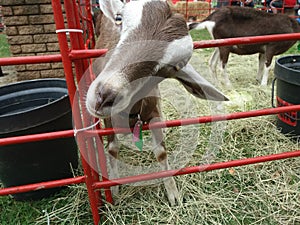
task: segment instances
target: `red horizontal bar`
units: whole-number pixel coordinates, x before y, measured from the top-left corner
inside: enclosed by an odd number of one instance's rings
[[[74,131],[72,130],[66,130],[64,131],[60,131],[44,133],[28,135],[18,136],[4,138],[0,138],[0,146],[15,144],[31,142],[46,140],[50,140],[59,138],[70,137],[74,136]]]
[[[299,40],[300,38],[300,33],[292,33],[288,34],[276,34],[272,35],[254,36],[243,37],[231,38],[221,39],[209,40],[205,40],[194,42],[194,47],[195,49],[202,48],[206,48],[224,46],[232,45],[247,44],[261,43],[270,42],[284,41],[291,40]]]
[[[60,62],[62,61],[62,56],[59,54],[55,54],[51,55],[33,56],[10,57],[0,58],[0,66],[12,65],[31,64],[47,63]],[[72,50],[69,55],[69,56],[72,60],[79,59],[90,58],[94,58],[99,57],[103,55],[107,52],[107,49],[97,49],[92,50]]]
[[[60,54],[54,54],[56,55],[52,55],[34,56],[28,56],[12,57],[0,58],[0,66],[12,65],[31,64],[45,63],[56,62],[61,62],[62,60],[62,58]]]
[[[254,117],[270,115],[288,112],[295,111],[300,111],[300,105],[294,105],[292,106],[287,106],[272,108],[263,109],[243,112],[237,112],[228,114],[218,115],[205,116],[193,118],[188,118],[182,119],[157,122],[151,124],[151,129],[164,128],[170,127],[190,125],[194,124],[198,124],[228,120],[241,119],[250,117]],[[91,130],[83,131],[89,136],[95,136],[95,134],[100,134],[98,135],[104,136],[116,133],[127,133],[131,131],[127,129],[117,128],[112,129],[110,128],[105,128],[100,130]],[[143,130],[149,130],[149,124],[143,125]],[[1,146],[1,141],[0,144]]]
[[[243,112],[239,112],[221,115],[203,116],[194,118],[190,118],[157,122],[151,124],[151,129],[162,128],[180,126],[205,123],[220,121],[237,119],[241,119],[250,117],[254,117],[270,115],[288,112],[295,111],[300,111],[300,105],[294,105],[292,106],[287,106],[272,108],[263,109]],[[60,138],[65,137],[70,137],[74,135],[74,130],[67,130],[65,131],[61,131],[21,136],[4,138],[0,138],[0,146],[22,143]],[[85,132],[85,135],[90,136],[94,136],[97,134],[104,136],[116,133],[127,133],[131,130],[120,128],[105,128],[97,130],[82,131],[80,132]],[[149,125],[144,125],[142,130],[149,130]]]
[[[248,111],[242,112],[228,113],[230,114],[216,115],[207,116],[192,118],[188,118],[180,120],[175,120],[164,122],[159,122],[151,124],[151,129],[179,126],[195,124],[212,122],[230,120],[239,119],[262,116],[271,115],[288,112],[296,111],[300,111],[300,105],[294,105],[292,106],[288,106],[272,108],[263,109]],[[149,130],[149,125],[146,125],[142,127]]]
[[[5,195],[21,193],[30,191],[34,191],[38,190],[51,188],[58,187],[75,184],[84,183],[85,181],[85,176],[78,176],[80,177],[68,178],[67,178],[59,180],[43,182],[32,184],[22,185],[14,187],[9,187],[0,189],[0,196]]]
[[[216,163],[190,167],[185,168],[177,170],[171,170],[152,173],[120,178],[106,181],[96,182],[93,186],[94,189],[107,188],[113,186],[132,183],[150,180],[174,176],[189,174],[199,172],[209,171],[228,168],[235,167],[259,163],[270,161],[279,160],[296,157],[300,157],[300,150],[296,150],[298,151],[287,152],[276,154],[264,156],[260,156],[252,158],[242,159]]]
[[[107,53],[108,50],[106,49],[92,49],[88,50],[72,50],[69,55],[69,57],[73,60],[77,59],[90,58],[96,58],[102,56]]]

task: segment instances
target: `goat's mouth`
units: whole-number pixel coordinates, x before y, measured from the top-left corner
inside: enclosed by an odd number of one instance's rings
[[[86,108],[89,114],[93,116],[93,117],[100,118],[104,118],[107,117],[103,114],[105,113],[100,112],[95,105],[95,104],[88,103],[90,102],[88,100],[86,103]]]
[[[100,110],[95,109],[97,108],[93,108],[87,107],[88,112],[94,117],[101,119],[103,119],[111,117],[111,108],[109,107],[100,108],[102,109]]]
[[[106,118],[111,117],[124,111],[127,111],[128,103],[129,102],[125,101],[123,96],[117,96],[119,97],[108,99],[110,100],[106,99],[102,100],[102,99],[98,97],[91,100],[87,98],[86,107],[88,112],[93,116],[97,118],[105,119]]]
[[[106,118],[110,116],[111,114],[111,109],[113,105],[113,102],[106,102],[104,106],[102,99],[101,101],[101,99],[98,94],[92,96],[88,95],[86,102],[86,108],[88,113],[94,117],[99,118]]]
[[[107,85],[104,89],[104,85],[98,85],[97,83],[93,83],[88,91],[86,99],[86,108],[88,112],[88,113],[97,118],[104,118],[111,117],[114,113],[115,109],[115,105],[119,105],[119,101],[123,99],[123,98],[119,96],[118,91],[114,90],[111,86]]]

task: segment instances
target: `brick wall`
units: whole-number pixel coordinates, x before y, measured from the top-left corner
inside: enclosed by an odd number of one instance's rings
[[[55,31],[55,27],[51,3],[51,0],[0,0],[0,5],[2,5],[2,13],[4,16],[4,23],[6,26],[6,32],[10,46],[10,49],[13,56],[31,56],[38,55],[55,54],[59,53],[59,47]],[[61,63],[47,63],[43,64],[38,64],[20,65],[16,66],[18,80],[23,80],[52,77],[64,77],[63,67]]]

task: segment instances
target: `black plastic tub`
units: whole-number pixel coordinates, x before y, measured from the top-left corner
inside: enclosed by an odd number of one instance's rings
[[[300,55],[293,55],[291,56],[285,56],[278,59],[277,58],[274,71],[276,83],[276,96],[277,106],[287,106],[291,105],[300,104]],[[277,126],[283,134],[288,134],[294,137],[300,137],[300,112],[289,112],[285,113],[278,114]]]
[[[0,88],[0,138],[41,133],[58,131],[72,129],[72,114],[65,79],[40,79],[21,82],[5,86]],[[78,155],[77,146],[74,137],[10,145],[4,146],[0,146],[0,182],[6,187],[21,185],[72,177],[72,168],[76,169],[78,165]],[[16,194],[12,196],[17,200],[37,200],[52,195],[62,188],[52,188]]]

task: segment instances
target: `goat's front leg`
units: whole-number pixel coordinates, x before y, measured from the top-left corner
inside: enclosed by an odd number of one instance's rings
[[[165,147],[165,145],[163,139],[163,134],[162,129],[152,129],[151,131],[153,139],[153,151],[157,160],[161,166],[162,170],[169,170],[170,168],[168,161],[167,153]],[[175,181],[173,177],[168,177],[163,180],[165,188],[167,192],[168,200],[173,207],[176,203],[176,201],[179,202],[179,194]],[[156,120],[155,122],[160,121],[160,119],[156,117],[155,121]],[[150,121],[153,122],[153,121],[154,120]],[[151,123],[150,126],[151,128]]]
[[[219,84],[219,82],[217,78],[217,66],[220,60],[220,53],[218,48],[217,47],[210,58],[209,63],[209,67],[211,71],[211,73],[215,83],[218,84]]]
[[[219,49],[220,53],[219,52],[221,64],[221,71],[223,80],[226,87],[229,88],[231,87],[231,83],[229,79],[229,77],[226,70],[226,66],[228,62],[230,50],[229,52],[228,48],[224,47]]]
[[[256,79],[259,83],[260,82],[263,76],[263,75],[265,68],[265,54],[259,53],[259,65]]]
[[[223,76],[224,79],[224,83],[227,88],[230,88],[231,86],[231,82],[230,82],[228,74],[226,70],[226,63],[223,63],[222,61],[221,70],[223,72],[221,72]]]
[[[267,86],[268,78],[271,67],[271,65],[268,66],[265,64],[264,70],[261,82],[261,86]]]
[[[267,86],[268,78],[271,67],[271,65],[273,57],[272,51],[267,51],[265,54],[264,70],[262,75],[261,86]]]

